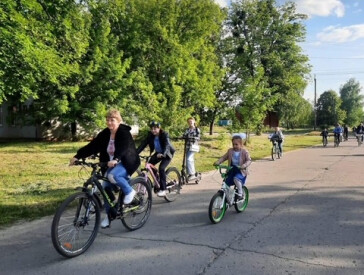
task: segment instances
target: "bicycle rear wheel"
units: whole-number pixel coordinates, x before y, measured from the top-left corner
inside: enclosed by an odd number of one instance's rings
[[[152,202],[152,193],[149,184],[145,182],[145,178],[141,177],[138,177],[131,179],[130,184],[132,188],[137,192],[131,204],[126,205],[121,207],[121,220],[124,226],[128,229],[132,231],[141,228],[147,221],[149,217],[151,212]]]
[[[169,167],[166,171],[166,188],[167,186],[166,192],[166,196],[164,197],[166,201],[171,202],[177,199],[177,198],[180,194],[181,184],[181,177],[177,168],[173,167]]]
[[[243,190],[242,199],[235,202],[234,206],[236,211],[239,213],[245,210],[248,204],[249,196],[249,192],[247,187],[245,186],[243,186]]]
[[[57,252],[63,256],[69,258],[77,256],[85,252],[90,247],[97,235],[100,222],[100,210],[99,205],[95,198],[83,192],[79,192],[68,197],[60,206],[57,210],[53,219],[51,230],[52,243]]]
[[[220,191],[216,193],[212,198],[209,205],[209,218],[211,222],[215,224],[220,222],[223,218],[226,212],[226,203],[223,199],[223,192],[221,191],[220,193]]]

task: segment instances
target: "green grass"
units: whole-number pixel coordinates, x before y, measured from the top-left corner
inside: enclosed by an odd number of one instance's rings
[[[81,146],[85,145],[85,142],[61,142],[57,143],[39,142],[14,142],[0,144],[0,158],[2,162],[0,169],[0,226],[10,225],[17,221],[34,219],[54,213],[57,206],[77,187],[81,186],[84,178],[88,176],[88,171],[79,172],[79,167],[68,167],[69,160]],[[201,151],[195,155],[196,170],[202,172],[214,169],[212,165],[218,158],[222,156],[231,145],[230,135],[224,132],[222,127],[212,136],[205,134],[200,143]],[[310,135],[287,135],[284,145],[285,152],[321,143],[321,137],[315,133]],[[270,155],[271,146],[266,134],[261,136],[252,136],[251,141],[247,146],[253,160],[259,159]],[[172,141],[177,150],[171,165],[181,168],[183,156],[183,142]]]

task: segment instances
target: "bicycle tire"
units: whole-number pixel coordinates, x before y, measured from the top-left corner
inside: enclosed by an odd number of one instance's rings
[[[239,200],[240,201],[235,201],[234,208],[235,206],[235,209],[238,213],[243,212],[246,208],[248,204],[249,198],[249,192],[247,187],[245,186],[243,186],[243,199]]]
[[[145,182],[145,178],[141,177],[138,177],[131,179],[130,184],[132,188],[137,192],[131,204],[121,206],[120,212],[121,214],[121,220],[123,224],[128,230],[133,231],[138,229],[142,227],[147,221],[149,217],[151,212],[152,202],[152,194],[151,189],[149,184]]]
[[[89,195],[84,192],[78,192],[66,198],[57,210],[52,221],[51,232],[52,242],[54,247],[58,253],[65,257],[70,258],[78,256],[86,251],[91,246],[97,235],[100,224],[100,210],[98,202],[94,197]]]
[[[224,192],[220,191],[215,194],[214,195],[211,200],[209,206],[209,211],[208,209],[209,217],[210,221],[215,224],[220,223],[223,218],[226,212],[226,203],[227,202],[223,201],[223,193]],[[221,206],[222,203],[222,208]]]
[[[273,146],[271,150],[271,155],[273,162],[275,159],[275,147]]]
[[[169,167],[166,171],[166,187],[167,185],[165,200],[169,202],[171,202],[175,201],[180,194],[181,186],[181,177],[179,172],[176,167]]]

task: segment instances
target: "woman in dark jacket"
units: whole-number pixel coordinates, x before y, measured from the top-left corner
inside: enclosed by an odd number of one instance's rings
[[[151,158],[149,162],[154,165],[160,162],[159,169],[160,180],[161,188],[156,196],[163,197],[167,194],[165,193],[166,187],[166,174],[165,172],[166,168],[172,160],[175,150],[170,142],[168,133],[162,130],[159,122],[152,121],[150,124],[150,129],[151,129],[146,138],[137,149],[138,154],[143,151],[148,144],[150,149],[151,155],[155,151]]]
[[[128,204],[131,203],[136,193],[129,184],[129,176],[136,171],[140,164],[140,159],[136,151],[135,144],[130,132],[131,128],[129,126],[122,124],[122,119],[118,110],[110,110],[106,117],[107,127],[103,130],[88,144],[78,150],[76,155],[70,160],[70,165],[74,164],[76,160],[87,157],[94,154],[100,154],[100,162],[107,162],[108,167],[105,176],[109,179],[110,183],[106,182],[104,184],[105,189],[111,188],[113,183],[119,186],[125,195],[124,204]],[[109,212],[110,208],[109,204],[105,201],[105,209],[107,214],[108,214],[101,224],[101,228],[109,227],[110,221]]]

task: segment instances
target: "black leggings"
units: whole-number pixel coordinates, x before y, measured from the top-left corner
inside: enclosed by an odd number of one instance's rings
[[[155,165],[160,162],[159,169],[159,171],[161,190],[166,190],[166,175],[165,171],[167,166],[168,166],[171,161],[172,160],[168,157],[164,158],[157,158],[157,153],[155,153],[151,158],[149,162],[154,165]]]

